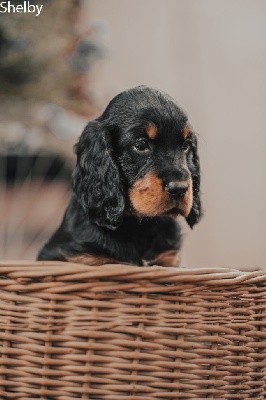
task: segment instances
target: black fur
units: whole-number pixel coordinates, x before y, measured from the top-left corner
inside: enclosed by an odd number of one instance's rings
[[[187,117],[170,96],[151,88],[140,86],[121,93],[112,100],[102,115],[87,125],[75,147],[77,162],[73,175],[73,195],[60,226],[37,256],[39,260],[66,260],[72,257],[85,254],[109,257],[117,261],[143,265],[143,260],[151,260],[164,251],[180,249],[181,241],[180,227],[173,213],[153,216],[141,215],[132,208],[129,193],[135,182],[151,171],[155,173],[165,185],[170,181],[185,180],[191,175],[193,182],[193,204],[190,212],[186,219],[191,228],[197,223],[201,215],[200,190],[200,171],[196,135],[192,132],[188,139],[184,140],[182,131],[187,123]],[[145,126],[151,122],[158,128],[158,138],[150,143],[148,153],[138,152],[134,146],[139,139],[145,137]],[[183,150],[184,142],[188,143],[189,149],[185,154]]]

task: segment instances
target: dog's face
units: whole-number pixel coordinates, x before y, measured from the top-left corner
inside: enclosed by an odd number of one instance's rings
[[[176,215],[180,214],[186,217],[190,214],[193,202],[193,183],[189,165],[194,137],[186,122],[184,114],[176,107],[176,115],[169,115],[166,108],[162,107],[160,115],[154,115],[150,112],[145,116],[139,115],[135,125],[131,126],[126,133],[119,136],[118,147],[118,161],[124,178],[130,211],[140,216]]]
[[[139,217],[150,217],[166,215],[183,215],[191,227],[199,220],[201,212],[199,192],[200,178],[196,136],[190,128],[185,114],[169,96],[156,90],[141,86],[122,93],[113,99],[101,117],[89,123],[82,134],[76,147],[77,157],[77,164],[73,176],[73,188],[77,198],[91,219],[97,224],[114,230],[122,221],[125,213]]]

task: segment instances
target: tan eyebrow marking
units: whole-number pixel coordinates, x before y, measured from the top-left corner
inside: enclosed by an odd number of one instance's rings
[[[146,133],[148,137],[148,138],[152,140],[156,138],[158,133],[157,127],[152,123],[149,123],[146,127]]]
[[[190,136],[191,132],[190,127],[187,125],[186,125],[183,130],[182,133],[184,139],[186,139]]]

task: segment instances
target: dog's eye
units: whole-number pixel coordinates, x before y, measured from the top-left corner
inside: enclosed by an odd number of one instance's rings
[[[182,146],[182,150],[184,153],[188,153],[188,152],[190,149],[190,144],[187,140],[186,142],[184,142]]]
[[[143,152],[148,151],[150,150],[150,146],[147,140],[143,139],[138,140],[134,145],[133,148],[139,152]]]

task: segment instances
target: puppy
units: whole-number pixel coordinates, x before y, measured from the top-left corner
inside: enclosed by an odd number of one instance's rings
[[[39,253],[38,260],[57,260],[77,262],[92,265],[100,265],[110,263],[124,263],[144,265],[178,266],[180,260],[181,232],[176,218],[179,214],[184,217],[191,228],[199,221],[201,214],[200,187],[200,174],[196,135],[188,124],[187,117],[172,98],[163,92],[144,86],[139,86],[121,93],[114,98],[100,117],[88,123],[75,147],[77,162],[73,174],[73,194],[61,224]]]

